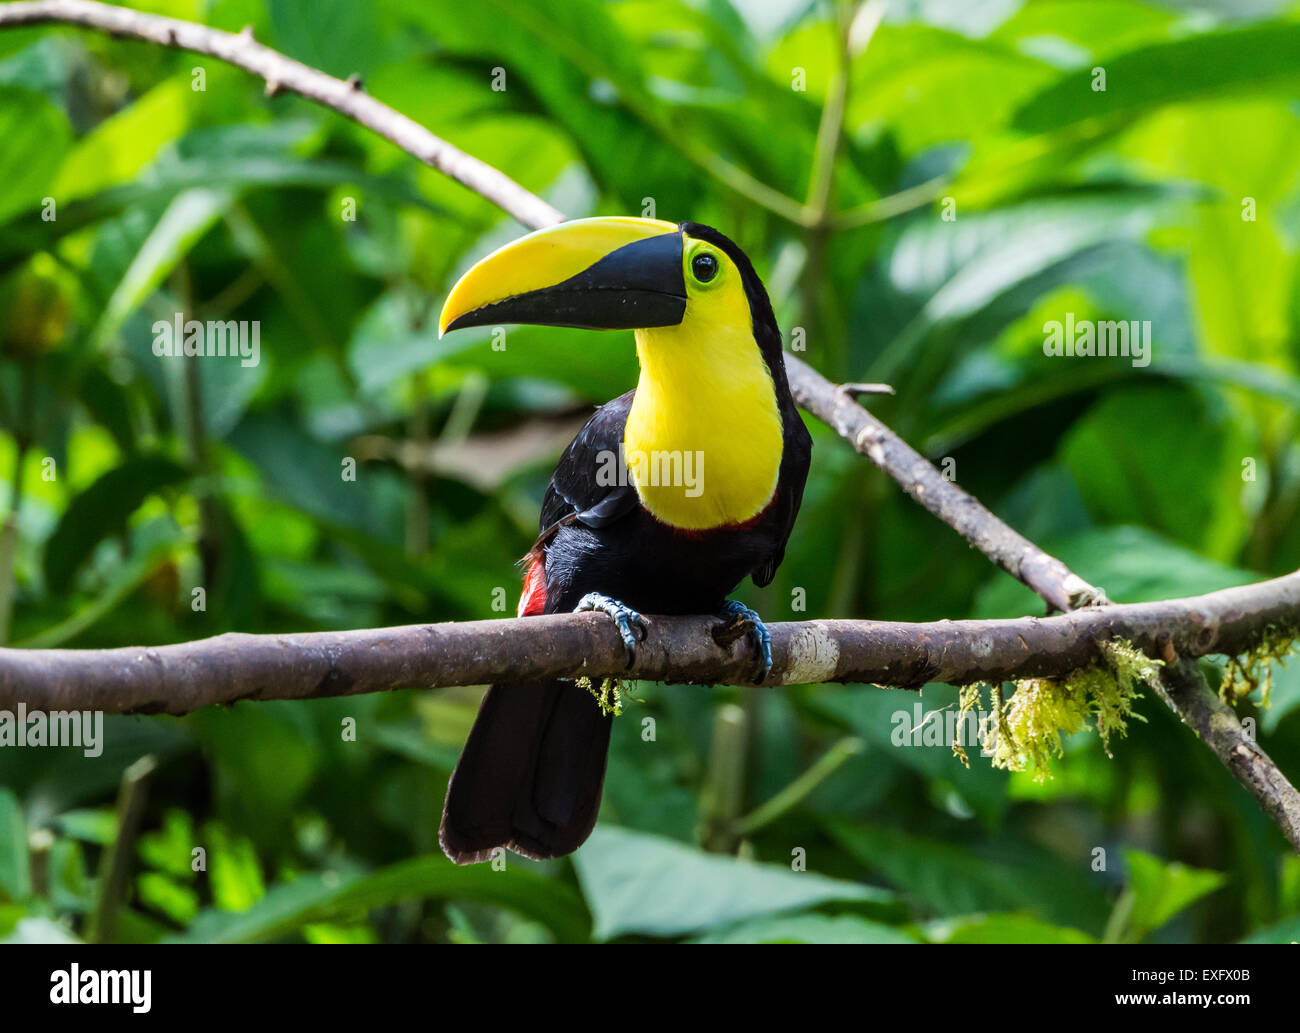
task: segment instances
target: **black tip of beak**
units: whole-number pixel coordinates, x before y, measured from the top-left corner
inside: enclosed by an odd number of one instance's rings
[[[526,324],[608,330],[649,328],[678,325],[686,315],[686,290],[682,265],[682,234],[674,231],[622,246],[562,283],[507,298],[463,314],[446,326],[446,331],[475,326],[507,324]]]

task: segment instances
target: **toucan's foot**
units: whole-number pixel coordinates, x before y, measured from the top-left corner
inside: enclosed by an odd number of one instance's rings
[[[758,613],[735,600],[728,600],[724,604],[720,615],[733,621],[746,623],[750,625],[751,632],[758,646],[762,662],[762,672],[758,681],[763,681],[771,671],[772,661],[771,637],[769,632]]]
[[[579,602],[574,612],[595,611],[603,612],[613,619],[618,629],[627,653],[627,666],[631,667],[635,660],[637,638],[644,640],[647,634],[647,627],[644,619],[639,612],[617,600],[597,592],[591,592],[584,596]]]

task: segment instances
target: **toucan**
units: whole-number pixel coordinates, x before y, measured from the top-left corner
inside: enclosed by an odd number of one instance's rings
[[[628,217],[599,217],[570,221],[526,235],[480,260],[455,283],[440,314],[439,335],[466,327],[520,324],[633,331],[640,370],[637,387],[597,409],[558,461],[541,507],[538,538],[525,559],[519,616],[598,609],[616,622],[631,664],[647,626],[642,614],[718,614],[754,637],[764,675],[771,667],[770,637],[758,614],[727,597],[747,575],[760,587],[769,584],[784,555],[802,498],[811,455],[811,438],[796,408],[784,368],[781,336],[766,290],[745,253],[725,235],[703,224]],[[501,846],[536,860],[570,854],[587,839],[596,821],[604,779],[612,717],[585,688],[570,680],[491,685],[449,783],[438,837],[447,856],[459,865],[490,860]]]

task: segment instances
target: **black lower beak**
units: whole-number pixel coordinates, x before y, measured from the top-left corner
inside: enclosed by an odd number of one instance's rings
[[[516,295],[464,313],[446,326],[446,331],[475,326],[511,324],[524,324],[610,330],[660,327],[680,324],[686,312],[686,292],[682,262],[682,234],[675,232],[652,237],[619,247],[583,271],[557,284]]]

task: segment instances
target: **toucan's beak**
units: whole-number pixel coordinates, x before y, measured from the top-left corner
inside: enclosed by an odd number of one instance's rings
[[[686,310],[682,233],[675,224],[658,220],[624,217],[601,217],[570,221],[523,237],[484,258],[463,275],[451,291],[440,315],[439,335],[465,327],[520,323],[593,329],[632,329],[668,326],[680,323]]]

